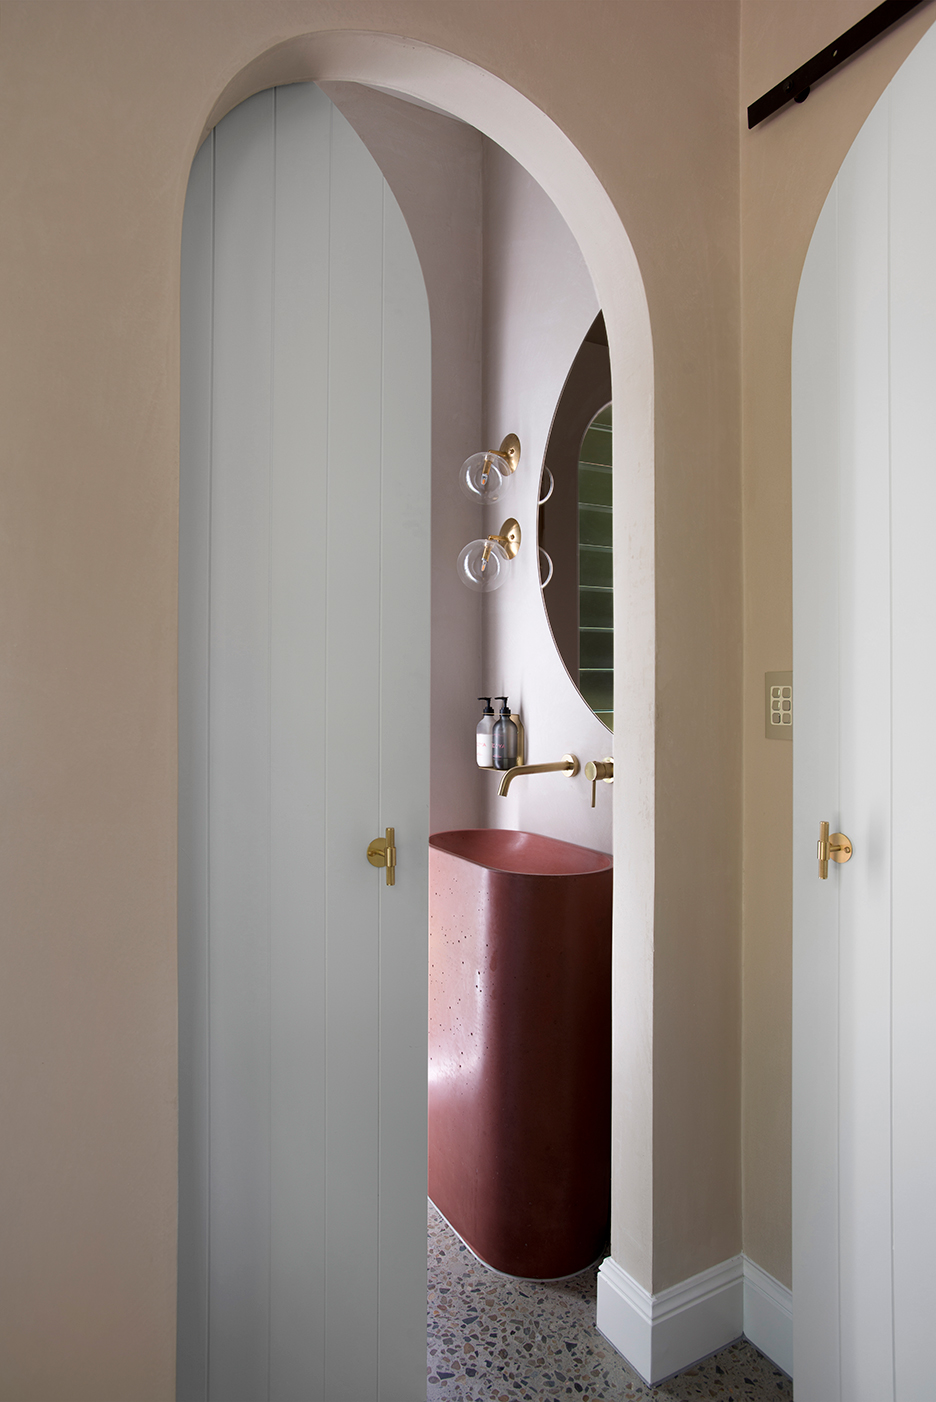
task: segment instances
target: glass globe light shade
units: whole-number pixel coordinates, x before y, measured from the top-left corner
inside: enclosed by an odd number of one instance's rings
[[[509,488],[513,475],[508,458],[497,452],[489,451],[474,454],[465,460],[460,471],[460,484],[465,495],[471,499],[485,504],[494,503],[502,499]]]
[[[497,541],[480,539],[469,543],[460,553],[457,564],[458,574],[463,583],[475,592],[490,592],[500,587],[506,579],[506,571],[510,558],[504,548]]]

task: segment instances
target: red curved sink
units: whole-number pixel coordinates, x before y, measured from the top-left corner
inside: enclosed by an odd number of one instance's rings
[[[472,828],[430,836],[429,1197],[476,1255],[496,1270],[523,1278],[550,1279],[575,1273],[596,1260],[606,1241],[610,1188],[610,993],[612,858],[606,854],[532,833]]]
[[[488,829],[465,829],[434,834],[429,839],[431,847],[491,870],[526,875],[582,875],[612,869],[612,859],[610,855],[541,835],[521,831]]]

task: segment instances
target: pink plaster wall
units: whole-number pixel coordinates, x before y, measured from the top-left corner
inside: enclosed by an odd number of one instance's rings
[[[498,531],[506,515],[518,519],[524,540],[504,586],[483,599],[483,693],[506,694],[525,725],[527,763],[551,762],[573,752],[582,764],[613,754],[613,735],[592,714],[569,675],[554,642],[539,581],[537,554],[537,506],[545,451],[552,419],[570,367],[600,306],[580,248],[559,211],[532,176],[493,142],[484,142],[484,299],[483,356],[485,445],[496,447],[508,431],[519,434],[523,457],[507,500],[484,513],[485,533]],[[559,773],[519,778],[503,799],[496,795],[497,781],[490,775],[483,810],[488,826],[534,831],[603,851],[612,851],[612,802],[609,786],[600,785],[594,810],[590,807],[591,787],[582,774],[570,780]]]

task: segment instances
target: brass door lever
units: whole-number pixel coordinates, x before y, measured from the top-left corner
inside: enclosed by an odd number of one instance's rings
[[[602,761],[589,761],[585,767],[585,776],[591,783],[592,788],[591,797],[591,808],[596,807],[596,785],[599,780],[609,784],[613,782],[613,757],[607,757]]]
[[[395,828],[387,827],[385,839],[379,838],[372,840],[367,849],[367,860],[373,867],[386,867],[386,886],[393,886],[395,882],[396,853],[395,842]]]
[[[837,832],[830,835],[828,822],[822,821],[820,825],[820,834],[817,846],[817,855],[819,866],[819,879],[828,879],[828,864],[830,860],[839,863],[845,863],[849,861],[853,853],[851,841],[845,834]]]

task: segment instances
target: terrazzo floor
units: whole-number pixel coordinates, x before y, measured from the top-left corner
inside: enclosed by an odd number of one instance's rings
[[[738,1342],[655,1387],[647,1387],[595,1328],[597,1266],[561,1283],[533,1283],[503,1278],[481,1266],[430,1203],[428,1214],[428,1295],[427,1402],[562,1402],[569,1397],[585,1402],[629,1402],[633,1399],[657,1399],[661,1402],[769,1402],[791,1402],[792,1381],[746,1341]]]

